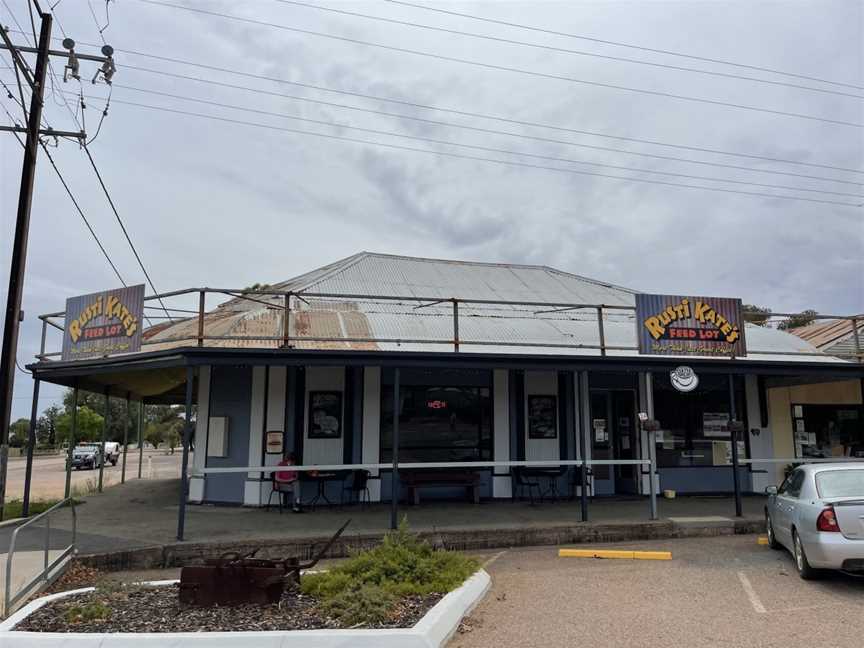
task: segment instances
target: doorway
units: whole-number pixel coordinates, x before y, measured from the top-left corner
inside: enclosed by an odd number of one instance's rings
[[[636,419],[636,393],[634,389],[591,389],[591,427],[589,431],[592,451],[591,458],[597,460],[630,460],[639,458]],[[638,493],[638,465],[594,465],[592,469],[593,475],[594,495],[633,494]]]

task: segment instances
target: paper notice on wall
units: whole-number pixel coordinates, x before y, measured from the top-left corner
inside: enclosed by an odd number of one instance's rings
[[[712,441],[712,465],[728,465],[727,458],[729,455],[729,450],[730,442],[722,441]]]
[[[810,443],[808,433],[804,430],[797,430],[795,434],[795,438],[796,442],[802,444],[806,445]]]
[[[606,419],[601,419],[597,418],[592,420],[595,437],[595,442],[606,442],[608,439],[607,424]]]
[[[703,412],[703,433],[705,437],[709,437],[730,438],[729,425],[729,414],[721,412]]]
[[[793,416],[797,418],[802,418],[803,416],[803,407],[800,405],[795,405],[793,409]]]
[[[804,432],[805,430],[805,423],[803,419],[796,419],[795,424],[796,433],[797,432]]]
[[[810,433],[806,436],[808,436],[808,445],[812,445],[813,446],[817,445],[816,433]]]
[[[624,450],[629,450],[630,448],[630,440],[629,436],[622,436],[621,439],[621,449]]]

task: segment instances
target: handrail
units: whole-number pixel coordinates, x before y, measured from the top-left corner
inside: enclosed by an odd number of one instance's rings
[[[191,341],[201,348],[208,342],[257,341],[265,344],[275,342],[282,348],[289,349],[303,343],[338,343],[429,344],[451,346],[456,353],[463,347],[488,346],[597,350],[602,357],[610,351],[635,351],[638,347],[607,344],[604,318],[623,317],[630,320],[636,310],[635,305],[478,299],[435,296],[361,294],[294,291],[265,288],[253,290],[205,287],[183,289],[145,296],[144,301],[198,294],[198,309],[185,311],[190,315],[180,321],[192,322],[196,329],[185,335],[143,340],[142,347]],[[291,299],[308,303],[306,299],[417,303],[416,308],[440,305],[441,309],[451,309],[452,335],[427,339],[415,339],[388,337],[342,337],[308,336],[290,332],[290,319],[295,315]],[[548,342],[500,340],[471,340],[460,334],[460,324],[464,319],[475,317],[478,310],[496,310],[479,308],[484,305],[507,307],[518,306],[553,309],[534,311],[534,317],[550,312],[585,310],[595,312],[599,344],[569,344],[565,342]],[[227,295],[236,300],[244,300],[262,304],[271,309],[285,312],[285,318],[275,335],[207,335],[205,325],[205,299],[207,293]],[[852,352],[829,354],[819,351],[790,350],[782,351],[748,349],[748,355],[837,357],[864,362],[863,342],[859,339],[858,322],[862,320],[862,315],[838,315],[816,314],[814,320],[845,320],[850,322],[855,344]],[[65,317],[64,310],[37,316],[44,324],[63,332],[64,326],[51,319]],[[45,361],[61,353],[45,353],[44,345],[36,357],[40,361]],[[769,318],[795,316],[799,313],[769,313]],[[732,357],[724,354],[713,356],[719,359]]]
[[[45,511],[31,518],[16,528],[12,534],[6,561],[5,588],[5,595],[3,603],[3,617],[7,617],[14,608],[14,604],[21,598],[26,595],[37,582],[42,581],[47,582],[49,573],[65,559],[76,551],[77,525],[77,514],[74,499],[70,497],[57,503]],[[43,570],[27,583],[13,597],[12,592],[12,575],[13,559],[18,535],[21,530],[37,522],[42,518],[46,518]],[[68,505],[71,509],[73,521],[72,528],[72,541],[55,560],[49,563],[50,539],[50,514]]]

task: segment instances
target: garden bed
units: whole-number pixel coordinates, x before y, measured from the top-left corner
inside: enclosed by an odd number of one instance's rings
[[[272,631],[357,628],[411,628],[442,598],[443,594],[411,595],[400,598],[384,617],[374,622],[353,623],[349,620],[334,617],[325,610],[320,599],[295,589],[286,591],[278,604],[261,606],[252,604],[230,607],[199,607],[181,606],[178,599],[177,583],[160,586],[144,586],[105,588],[53,600],[40,608],[14,627],[14,631],[69,633],[144,633]]]
[[[438,648],[457,630],[460,621],[487,592],[491,581],[475,560],[457,552],[435,550],[403,528],[386,536],[380,546],[361,552],[325,572],[303,574],[300,586],[288,588],[278,604],[198,607],[180,604],[178,582],[168,581],[131,585],[103,582],[97,586],[53,594],[34,600],[0,625],[0,643],[14,635],[18,646],[30,648],[126,648],[133,633],[136,647],[195,648],[217,644],[223,648],[332,648],[350,645],[355,648]]]

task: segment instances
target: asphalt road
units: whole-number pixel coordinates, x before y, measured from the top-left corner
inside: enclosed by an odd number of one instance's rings
[[[53,455],[34,458],[31,497],[35,499],[51,499],[62,498],[65,487],[65,456]],[[142,466],[142,477],[157,479],[179,476],[181,458],[182,454],[178,451],[171,455],[161,451],[145,450]],[[10,458],[8,465],[7,499],[19,499],[23,496],[26,462],[24,458]],[[106,465],[103,476],[103,487],[119,483],[121,478],[122,454],[116,466]],[[72,484],[84,485],[89,480],[97,481],[99,470],[72,470]],[[138,451],[130,451],[127,456],[126,479],[137,478]]]
[[[755,536],[731,536],[723,537],[604,545],[609,547],[672,550],[673,561],[602,560],[558,557],[556,548],[512,550],[496,554],[487,568],[493,579],[492,589],[449,644],[450,648],[477,648],[585,646],[600,648],[693,646],[813,648],[860,648],[864,634],[864,579],[837,574],[820,581],[809,582],[799,579],[789,554],[757,545]]]

